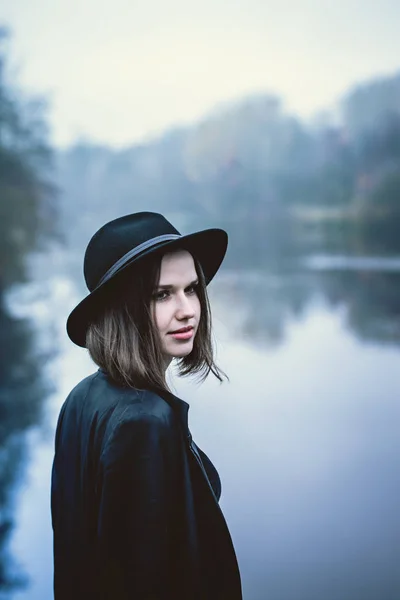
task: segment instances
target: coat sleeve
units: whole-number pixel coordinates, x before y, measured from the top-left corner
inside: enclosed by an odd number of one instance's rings
[[[140,414],[140,417],[122,419],[112,433],[101,455],[98,485],[98,506],[97,535],[101,574],[105,598],[139,598],[143,600],[171,598],[176,584],[175,569],[179,506],[181,499],[179,476],[180,450],[177,434],[164,418]]]

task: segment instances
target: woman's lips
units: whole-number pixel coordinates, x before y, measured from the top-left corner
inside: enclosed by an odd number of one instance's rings
[[[168,335],[170,335],[175,338],[173,339],[182,340],[186,340],[190,339],[193,335],[194,331],[193,327],[183,328],[182,329],[175,332],[172,332]]]

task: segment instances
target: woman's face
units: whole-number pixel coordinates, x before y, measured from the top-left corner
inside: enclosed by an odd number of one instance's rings
[[[193,259],[189,252],[183,250],[164,255],[161,262],[159,283],[153,297],[152,305],[155,322],[161,341],[162,351],[168,364],[173,357],[181,358],[191,353],[201,314],[200,302],[197,292],[198,278]]]

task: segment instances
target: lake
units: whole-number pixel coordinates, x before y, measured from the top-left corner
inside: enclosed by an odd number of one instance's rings
[[[318,257],[302,269],[273,274],[224,272],[210,287],[219,363],[231,381],[221,384],[210,379],[202,385],[172,377],[173,390],[191,405],[189,416],[192,435],[217,466],[223,483],[221,504],[234,540],[242,575],[245,600],[399,600],[400,596],[400,401],[400,276],[397,264],[378,260],[362,263]],[[6,555],[13,558],[16,576],[26,575],[26,586],[1,596],[8,600],[50,600],[52,596],[52,541],[49,498],[54,429],[58,412],[68,392],[81,378],[96,370],[84,351],[72,345],[65,333],[65,319],[79,295],[69,279],[54,276],[36,300],[20,300],[21,310],[33,315],[38,335],[51,316],[56,324],[52,335],[59,353],[47,362],[44,375],[58,384],[46,401],[43,421],[26,434],[22,470],[13,487],[13,526]]]

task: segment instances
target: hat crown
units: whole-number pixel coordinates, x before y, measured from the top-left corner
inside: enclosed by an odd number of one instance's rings
[[[181,235],[176,229],[162,214],[151,212],[140,212],[123,216],[107,223],[98,230],[92,237],[86,249],[84,260],[84,277],[89,291],[93,291],[110,268],[129,252],[143,244],[163,235]]]

